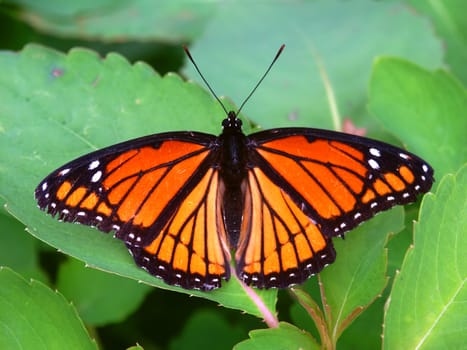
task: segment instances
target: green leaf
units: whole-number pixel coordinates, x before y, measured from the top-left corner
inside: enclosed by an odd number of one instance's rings
[[[63,2],[59,0],[52,1],[16,0],[23,6],[23,10],[20,14],[21,18],[37,29],[59,36],[64,36],[85,39],[96,39],[109,41],[136,40],[157,40],[167,42],[177,42],[195,39],[203,30],[206,22],[213,13],[216,7],[214,3],[201,3],[186,1],[161,2],[148,0],[133,1],[129,0],[91,0],[75,2]]]
[[[455,175],[447,175],[441,181],[436,194],[426,195],[422,203],[419,222],[415,225],[414,242],[413,248],[408,252],[403,263],[400,274],[396,276],[387,308],[383,337],[385,349],[459,349],[465,347],[465,335],[467,331],[467,290],[466,286],[467,274],[467,260],[465,259],[467,247],[467,166],[465,166]]]
[[[341,115],[361,121],[366,112],[367,84],[373,60],[379,55],[387,54],[405,57],[429,68],[442,67],[443,44],[434,36],[430,23],[403,4],[368,0],[356,1],[317,0],[306,2],[250,2],[247,7],[243,2],[224,2],[210,22],[200,39],[193,43],[191,51],[205,77],[219,95],[225,94],[238,104],[242,103],[271,61],[280,45],[285,42],[286,48],[268,76],[243,109],[250,119],[263,128],[297,125],[311,127],[334,128],[331,121],[329,105],[318,67],[318,60],[323,65],[335,94]],[[184,72],[192,79],[202,81],[189,62]]]
[[[387,283],[387,252],[385,248],[389,234],[399,232],[403,226],[403,207],[396,207],[389,211],[380,214],[371,220],[346,235],[345,240],[334,240],[337,255],[336,262],[322,271],[319,276],[322,286],[322,296],[326,304],[325,308],[330,336],[335,345],[341,334],[360,313],[365,309],[381,294]]]
[[[463,81],[464,85],[467,84],[467,68],[465,63],[467,60],[467,22],[465,19],[465,13],[467,13],[467,3],[463,0],[450,0],[436,1],[414,0],[409,0],[408,3],[424,14],[430,16],[436,28],[438,35],[442,38],[446,48],[446,60],[453,72]]]
[[[291,292],[299,304],[293,304],[290,313],[292,319],[298,321],[295,326],[299,328],[301,324],[305,325],[303,328],[304,330],[311,329],[310,334],[315,334],[315,329],[317,330],[321,344],[321,348],[325,349],[330,348],[332,344],[326,321],[324,312],[310,294],[308,294],[303,288],[291,288]],[[310,317],[313,321],[315,328],[310,328]],[[306,321],[304,317],[306,311]],[[298,309],[298,305],[300,305],[300,309]]]
[[[37,241],[31,235],[27,233],[24,226],[19,222],[7,214],[0,213],[0,266],[8,266],[25,277],[37,279],[46,283],[47,278],[39,265],[39,254]]]
[[[0,267],[0,349],[33,349],[37,350],[68,349],[97,349],[95,342],[90,339],[74,308],[58,293],[51,290],[40,282],[34,281],[28,282],[8,268]]]
[[[382,326],[384,317],[384,313],[383,311],[386,299],[384,296],[380,296],[360,314],[344,332],[338,340],[336,348],[339,349],[353,349],[366,350],[381,349],[382,339],[381,340]]]
[[[185,349],[192,349],[196,350],[201,349],[230,349],[245,336],[245,332],[237,325],[233,325],[216,310],[202,310],[193,314],[186,323],[184,328],[180,331],[180,335],[171,341],[169,348],[170,350]]]
[[[34,189],[42,178],[59,166],[78,156],[112,144],[146,134],[165,131],[193,129],[216,134],[220,132],[220,123],[225,114],[217,102],[205,91],[195,84],[183,82],[177,75],[171,74],[161,77],[143,63],[131,65],[118,54],[110,54],[103,60],[90,50],[76,49],[66,55],[31,44],[18,54],[4,52],[0,54],[0,67],[4,73],[0,77],[0,95],[2,99],[0,110],[0,129],[2,133],[0,140],[0,194],[8,204],[9,211],[29,228],[33,235],[63,252],[102,270],[139,280],[151,285],[203,297],[229,307],[242,310],[257,316],[262,316],[257,306],[234,277],[219,290],[207,293],[186,290],[168,285],[137,267],[122,242],[88,227],[61,223],[38,210],[33,197]],[[273,314],[277,291],[257,290],[258,295]]]
[[[145,285],[139,284],[135,281],[94,269],[85,268],[82,263],[73,259],[71,259],[60,265],[57,278],[57,289],[69,300],[73,302],[83,320],[87,325],[100,326],[121,321],[126,318],[139,307],[150,288]]]
[[[345,235],[345,240],[333,239],[337,255],[334,263],[323,270],[319,275],[319,290],[312,279],[303,287],[315,301],[307,301],[303,291],[292,289],[302,306],[308,309],[308,316],[294,304],[290,314],[296,325],[302,327],[315,335],[318,329],[321,346],[335,346],[349,348],[373,349],[381,346],[380,332],[382,327],[383,313],[381,301],[375,308],[374,303],[381,294],[387,283],[387,251],[386,246],[388,238],[391,234],[402,231],[404,212],[402,207],[396,207],[379,215]],[[316,305],[321,293],[323,308],[321,312]],[[355,332],[366,335],[364,337],[351,337]],[[372,306],[370,316],[366,310]],[[311,317],[316,328],[311,327],[311,321]],[[352,323],[358,317],[357,325]],[[348,327],[349,331],[340,336]],[[359,321],[363,317],[365,321]]]
[[[375,63],[370,83],[370,110],[384,126],[388,130],[394,133],[406,144],[408,149],[426,159],[435,168],[435,177],[440,178],[446,173],[455,171],[467,160],[467,144],[465,140],[465,132],[467,128],[467,92],[460,83],[449,74],[441,70],[431,72],[404,60],[392,58],[381,58]]]
[[[238,344],[234,348],[234,350],[252,350],[259,349],[257,350],[268,349],[272,350],[279,349],[320,349],[319,345],[315,342],[309,334],[290,324],[282,321],[277,328],[262,329],[260,330],[254,330],[250,332],[250,339],[244,341]]]

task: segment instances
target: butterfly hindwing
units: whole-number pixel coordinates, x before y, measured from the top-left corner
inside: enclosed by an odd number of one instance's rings
[[[210,146],[215,136],[199,133],[180,132],[154,135],[129,141],[88,154],[61,167],[45,178],[36,188],[35,195],[40,208],[64,221],[77,222],[96,227],[105,232],[115,231],[117,237],[134,246],[143,246],[153,241],[165,225],[175,210],[209,168],[210,159],[213,155]]]
[[[229,279],[230,275],[229,265],[230,255],[225,234],[223,234],[221,216],[218,211],[220,203],[219,192],[219,176],[218,171],[211,167],[181,204],[156,238],[146,247],[128,247],[132,253],[137,264],[156,276],[163,278],[166,283],[189,289],[209,290],[221,287],[221,279]]]
[[[275,184],[291,197],[294,202],[310,219],[318,224],[323,233],[328,237],[340,235],[380,212],[398,204],[413,202],[418,194],[428,191],[433,181],[433,169],[423,160],[412,154],[385,143],[357,136],[324,130],[301,128],[288,128],[263,131],[249,136],[251,153],[255,153],[254,161]]]
[[[332,263],[335,259],[335,253],[331,239],[324,235],[317,224],[311,220],[304,213],[281,188],[274,184],[261,168],[255,167],[249,171],[246,189],[246,202],[244,214],[245,221],[236,252],[237,274],[245,282],[259,288],[269,288],[273,287],[284,288],[294,284],[302,283],[311,275],[320,272],[324,266]]]

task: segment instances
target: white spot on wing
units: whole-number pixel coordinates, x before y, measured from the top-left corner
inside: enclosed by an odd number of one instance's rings
[[[380,166],[378,162],[373,159],[369,159],[368,161],[368,165],[369,164],[371,168],[376,170],[380,169]]]
[[[69,173],[70,172],[70,168],[66,168],[66,169],[61,170],[58,175],[61,176],[63,176]]]
[[[41,189],[42,187],[42,191],[45,191],[46,190],[48,185],[47,182],[45,182],[43,183]]]
[[[92,182],[96,182],[100,180],[102,176],[102,170],[101,172],[100,170],[93,174],[93,175],[91,179]]]
[[[89,165],[88,169],[91,170],[95,169],[96,168],[100,165],[100,162],[97,160],[93,160],[95,161],[92,161]]]
[[[404,159],[409,159],[409,156],[407,154],[403,153],[399,153],[399,156]]]
[[[423,164],[422,169],[425,173],[428,172],[429,169],[427,165],[425,164]]]
[[[374,148],[370,148],[369,151],[370,154],[376,157],[380,157],[381,155],[380,151],[378,149]]]

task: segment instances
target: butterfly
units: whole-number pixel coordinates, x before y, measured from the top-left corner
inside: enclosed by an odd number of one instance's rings
[[[87,154],[57,169],[40,182],[35,191],[38,207],[61,220],[93,226],[104,232],[113,231],[116,237],[124,241],[137,265],[171,285],[206,291],[221,287],[222,280],[229,280],[233,272],[246,284],[259,288],[284,288],[301,283],[333,262],[337,256],[331,238],[342,235],[376,214],[395,205],[413,202],[419,194],[427,192],[433,184],[433,170],[428,163],[415,155],[389,144],[358,136],[332,131],[309,128],[278,128],[245,135],[237,112],[229,111],[222,123],[222,130],[219,136],[198,132],[181,131],[156,134],[127,141]]]

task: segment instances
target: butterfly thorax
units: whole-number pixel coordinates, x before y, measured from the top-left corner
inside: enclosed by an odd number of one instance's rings
[[[223,121],[223,133],[218,137],[221,144],[220,163],[220,174],[225,183],[226,187],[239,187],[247,175],[247,165],[248,157],[247,140],[241,129],[242,124],[241,120],[237,118],[235,112],[229,112],[228,118]]]
[[[243,184],[247,177],[248,150],[247,145],[247,139],[240,128],[242,124],[234,112],[230,112],[228,117],[223,122],[223,133],[218,137],[221,145],[220,150],[221,150],[219,162],[220,169],[219,171],[223,186],[222,212],[225,229],[229,237],[231,246],[236,246],[241,229],[245,196]]]

